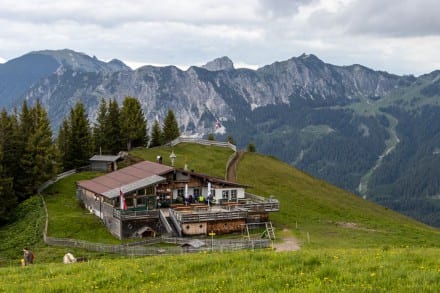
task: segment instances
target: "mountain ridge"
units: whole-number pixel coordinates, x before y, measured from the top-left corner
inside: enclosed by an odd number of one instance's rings
[[[440,225],[440,216],[433,216],[440,208],[440,203],[432,198],[432,194],[440,193],[440,180],[431,175],[429,182],[424,181],[424,167],[434,168],[439,162],[437,157],[429,157],[440,145],[437,141],[438,129],[427,126],[435,123],[435,117],[440,114],[440,90],[437,71],[417,77],[411,76],[401,76],[371,69],[361,65],[338,66],[326,63],[313,54],[305,54],[282,61],[278,61],[255,70],[249,69],[235,69],[231,60],[223,56],[226,65],[212,61],[212,70],[194,65],[183,71],[175,66],[158,67],[147,65],[132,71],[117,61],[106,63],[79,53],[74,62],[68,58],[73,51],[55,52],[62,57],[52,57],[43,71],[31,76],[26,82],[16,83],[23,88],[6,104],[2,93],[11,93],[11,88],[5,87],[4,79],[0,78],[0,106],[19,107],[24,99],[31,103],[39,99],[47,109],[55,132],[63,119],[78,100],[86,106],[89,119],[93,122],[101,98],[115,98],[120,105],[125,96],[133,96],[139,99],[150,125],[156,118],[162,122],[169,108],[173,110],[184,135],[204,137],[213,132],[217,139],[225,140],[229,136],[233,136],[239,148],[243,148],[250,142],[254,142],[260,152],[275,156],[317,177],[397,209],[408,208],[407,199],[399,194],[401,190],[396,186],[404,186],[417,193],[411,195],[423,209],[416,211],[418,219],[424,218],[424,214],[430,214],[429,224]],[[398,162],[413,162],[415,171],[410,171],[409,165]],[[417,187],[420,182],[430,187],[424,190]],[[2,69],[3,63],[0,67],[0,77],[8,76]],[[221,123],[221,128],[214,127],[217,120]],[[405,170],[400,169],[399,164],[407,166]],[[428,122],[422,120],[424,115],[429,118]],[[426,206],[434,207],[429,213]],[[416,149],[429,149],[422,153]],[[387,152],[391,143],[394,147]],[[364,188],[358,189],[361,182]],[[390,172],[399,176],[391,176]]]

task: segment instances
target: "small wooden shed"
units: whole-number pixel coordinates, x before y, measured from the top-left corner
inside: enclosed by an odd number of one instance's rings
[[[94,156],[89,159],[89,160],[91,164],[91,170],[93,171],[97,171],[112,172],[117,170],[117,161],[121,160],[121,157],[118,155],[94,155]]]

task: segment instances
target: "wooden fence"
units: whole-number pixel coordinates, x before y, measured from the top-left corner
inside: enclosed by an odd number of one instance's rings
[[[193,239],[172,237],[159,237],[130,244],[117,245],[113,245],[98,243],[94,243],[86,241],[72,239],[68,239],[49,237],[45,237],[45,241],[48,245],[68,247],[80,248],[92,251],[104,253],[110,253],[135,256],[164,255],[179,254],[192,252],[215,251],[230,251],[246,249],[258,249],[270,247],[271,243],[270,239],[254,239],[248,240],[244,239],[232,240],[221,240],[204,238],[201,242],[204,243],[199,247],[192,247],[190,244]],[[167,243],[177,245],[172,247],[166,246],[153,246],[160,243]]]

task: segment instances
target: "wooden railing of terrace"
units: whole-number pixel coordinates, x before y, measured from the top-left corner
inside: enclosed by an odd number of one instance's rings
[[[170,208],[170,213],[177,221],[181,223],[201,222],[214,221],[223,220],[246,219],[248,212],[243,210],[225,211],[211,212],[213,211],[201,212],[181,212],[171,209]]]
[[[113,209],[113,217],[119,219],[123,220],[130,219],[142,218],[143,219],[158,219],[159,217],[159,211],[157,210],[145,210],[147,209],[139,210],[129,210]]]

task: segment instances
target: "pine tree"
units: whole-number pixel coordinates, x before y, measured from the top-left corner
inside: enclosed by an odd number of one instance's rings
[[[67,161],[67,155],[69,152],[69,147],[70,129],[69,120],[66,118],[64,118],[62,123],[59,128],[58,135],[56,142],[59,153],[61,165],[63,170],[65,171],[69,170],[65,167],[70,165]]]
[[[247,152],[256,152],[256,147],[254,143],[252,142],[250,142],[247,146]]]
[[[115,99],[109,101],[107,118],[106,119],[105,137],[106,143],[106,148],[110,154],[116,154],[124,148],[124,144],[121,138],[120,112],[119,105]]]
[[[8,175],[7,177],[15,178],[19,172],[19,164],[16,163],[19,162],[22,152],[22,141],[19,135],[19,127],[16,113],[9,115],[4,109],[0,115],[0,123],[2,126],[0,139],[1,143],[1,147],[3,151],[3,172]]]
[[[154,147],[162,145],[162,132],[160,128],[159,123],[156,119],[155,121],[152,129],[151,136],[150,147]]]
[[[67,152],[64,159],[65,164],[64,167],[65,169],[69,169],[81,167],[89,164],[89,160],[91,156],[93,148],[91,131],[88,119],[86,115],[84,107],[82,103],[78,102],[73,109],[71,109],[69,120],[69,135],[67,141]]]
[[[32,179],[28,177],[28,170],[25,169],[32,163],[27,161],[30,160],[29,154],[27,154],[26,146],[28,145],[28,142],[34,128],[35,119],[34,118],[32,109],[29,108],[26,101],[23,101],[20,114],[19,115],[17,131],[17,136],[18,142],[16,152],[17,157],[14,159],[17,159],[16,163],[17,165],[16,174],[14,174],[14,187],[18,200],[18,201],[22,201],[29,197],[32,192],[31,187],[32,183]]]
[[[13,210],[17,203],[17,199],[15,193],[13,189],[13,179],[5,166],[7,163],[5,160],[4,151],[4,147],[10,138],[11,136],[10,131],[10,119],[5,110],[3,110],[0,116],[0,224],[5,222],[9,220]]]
[[[96,122],[93,128],[93,136],[94,140],[95,152],[102,152],[106,153],[108,152],[106,142],[106,127],[108,116],[108,111],[107,104],[104,98],[102,98],[100,104],[98,111],[98,115],[96,121]]]
[[[41,105],[38,99],[34,107],[31,111],[31,115],[33,122],[33,128],[29,135],[28,139],[25,146],[23,155],[20,161],[23,168],[22,172],[25,174],[26,180],[22,180],[20,184],[24,184],[24,189],[27,196],[34,194],[42,183],[54,177],[57,171],[57,151],[55,146],[52,141],[52,132],[46,110]]]
[[[146,122],[141,106],[139,102],[136,98],[132,97],[125,97],[122,107],[120,115],[121,137],[126,145],[129,152],[132,147],[141,146],[145,145],[148,140]]]
[[[174,112],[170,109],[169,109],[164,121],[163,130],[162,132],[163,136],[162,142],[166,144],[179,137],[180,133],[176,118],[175,117]]]

